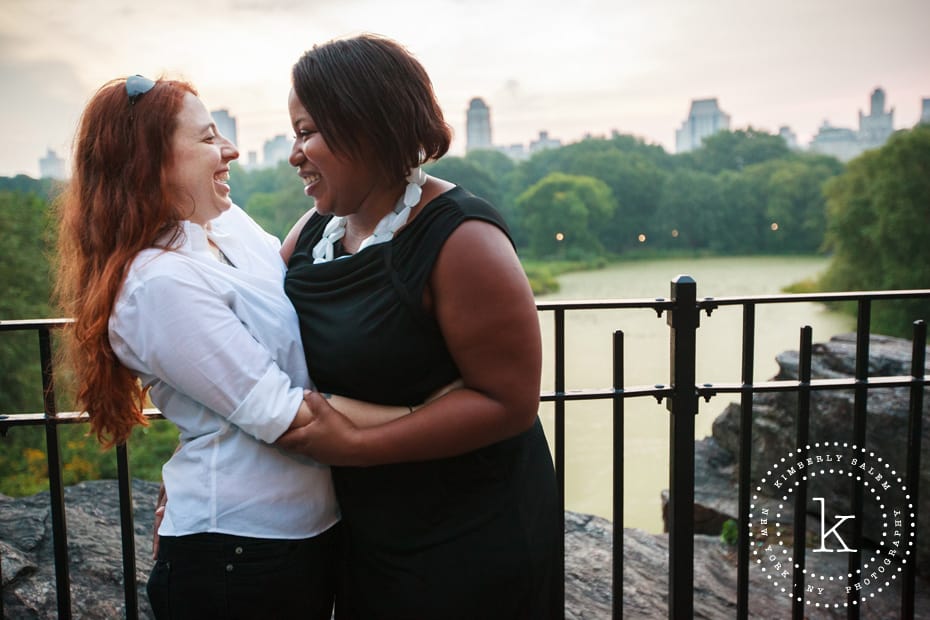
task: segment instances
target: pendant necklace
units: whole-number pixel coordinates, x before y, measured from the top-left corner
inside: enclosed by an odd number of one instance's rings
[[[393,209],[384,216],[376,226],[373,234],[363,240],[356,251],[357,253],[372,245],[383,243],[391,240],[398,229],[405,225],[409,218],[411,210],[419,203],[422,193],[422,187],[426,180],[426,175],[420,167],[415,167],[406,178],[408,183],[403,194]],[[346,228],[345,217],[333,216],[326,226],[321,239],[312,250],[314,264],[333,261],[334,244],[345,236]]]

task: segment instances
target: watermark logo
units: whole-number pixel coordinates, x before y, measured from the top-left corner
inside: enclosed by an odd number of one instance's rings
[[[790,453],[773,464],[755,488],[750,507],[749,524],[753,561],[776,589],[812,608],[835,609],[864,604],[887,591],[903,571],[903,566],[913,560],[916,510],[903,478],[880,456],[851,444],[836,442],[823,442],[809,445]],[[798,580],[794,574],[803,564],[794,558],[794,529],[792,524],[796,494],[803,481],[806,485],[806,513],[803,569]],[[857,486],[861,491],[864,511],[857,515],[849,499]],[[850,554],[860,553],[861,567],[851,571],[849,567]],[[861,528],[860,543],[854,543],[856,527]]]
[[[821,517],[820,534],[820,544],[819,548],[812,550],[816,553],[821,552],[831,552],[839,550],[825,547],[825,545],[830,536],[835,536],[839,541],[842,546],[841,552],[854,552],[857,550],[848,548],[837,530],[846,520],[855,518],[855,515],[833,515],[837,520],[835,525],[828,530],[825,530],[826,509],[825,498],[821,497],[813,497],[814,501],[820,503],[820,513]]]

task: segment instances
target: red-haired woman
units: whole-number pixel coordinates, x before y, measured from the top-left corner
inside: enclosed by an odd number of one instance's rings
[[[106,83],[92,98],[83,113],[75,143],[73,176],[60,208],[58,291],[65,311],[75,319],[70,346],[77,380],[79,404],[89,413],[92,429],[105,446],[125,442],[134,426],[146,423],[141,411],[146,395],[180,431],[180,447],[162,470],[169,501],[160,526],[159,554],[148,585],[152,607],[158,618],[330,618],[334,586],[333,558],[337,552],[339,511],[333,492],[329,468],[270,445],[287,430],[308,422],[311,415],[303,397],[310,384],[296,316],[283,290],[284,266],[277,242],[229,200],[229,163],[238,157],[238,149],[221,134],[191,84],[135,76]],[[409,412],[406,406],[378,412],[388,416]],[[350,413],[365,425],[365,407]]]

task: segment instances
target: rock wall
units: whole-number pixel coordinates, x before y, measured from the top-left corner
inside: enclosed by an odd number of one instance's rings
[[[65,489],[66,520],[70,561],[71,593],[73,618],[112,619],[125,617],[118,487],[113,480],[81,483]],[[2,573],[2,594],[5,617],[25,620],[55,618],[57,614],[49,493],[21,498],[0,497],[0,569]],[[152,565],[151,548],[154,506],[159,484],[134,480],[133,486],[137,596],[141,618],[152,618],[144,587]]]
[[[117,490],[115,481],[85,482],[65,489],[71,563],[73,617],[91,620],[108,620],[125,617],[122,576]],[[57,617],[48,493],[22,498],[0,498],[0,560],[2,564],[2,593],[5,617],[26,620]],[[612,523],[599,517],[566,512],[566,618],[570,620],[610,618],[612,595]],[[624,532],[623,618],[638,620],[667,618],[668,576],[668,537],[627,528]],[[736,583],[736,551],[716,536],[695,536],[694,619],[729,619],[735,617]],[[133,481],[138,596],[141,619],[153,617],[143,590],[151,563],[150,553],[152,512],[158,486],[150,482]],[[789,600],[770,585],[760,571],[750,570],[751,618],[790,618]],[[861,617],[885,620],[898,617],[893,596],[879,600]],[[930,584],[923,582],[918,586],[918,619],[930,619]],[[807,614],[811,618],[844,618],[842,613]]]
[[[890,481],[894,490],[899,490],[905,481],[908,440],[909,388],[870,390],[867,401],[866,448],[870,462],[882,467],[886,481]],[[795,449],[795,424],[798,408],[797,393],[764,393],[756,395],[753,402],[752,454],[751,459],[752,481],[757,482],[766,476],[766,471]],[[726,506],[728,516],[735,513],[735,493],[726,492],[727,481],[735,490],[736,456],[738,450],[740,405],[733,402],[714,422],[712,436],[715,441],[698,448],[704,459],[696,459],[697,472],[703,472],[697,493],[711,510]],[[852,390],[812,391],[808,443],[852,443],[854,395]],[[930,575],[930,388],[924,393],[918,501],[916,507],[919,534],[915,552],[918,570]],[[855,376],[855,335],[849,334],[835,337],[826,343],[813,345],[812,379]],[[869,372],[872,377],[910,375],[911,343],[905,340],[874,335],[870,341]],[[808,497],[824,497],[829,505],[849,508],[849,498],[857,483],[836,484],[834,478],[822,477],[808,481]],[[774,379],[795,381],[798,376],[798,351],[788,351],[776,357],[781,371]],[[866,503],[863,530],[867,532],[881,531],[881,511],[871,503]],[[924,374],[930,374],[929,362]]]

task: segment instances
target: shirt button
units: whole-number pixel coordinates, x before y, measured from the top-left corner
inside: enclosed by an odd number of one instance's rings
[[[244,551],[242,547],[241,546],[237,546],[234,551],[236,555],[241,555],[243,552]]]
[[[229,572],[233,572],[234,568],[234,565],[230,563],[226,565],[226,571]]]

